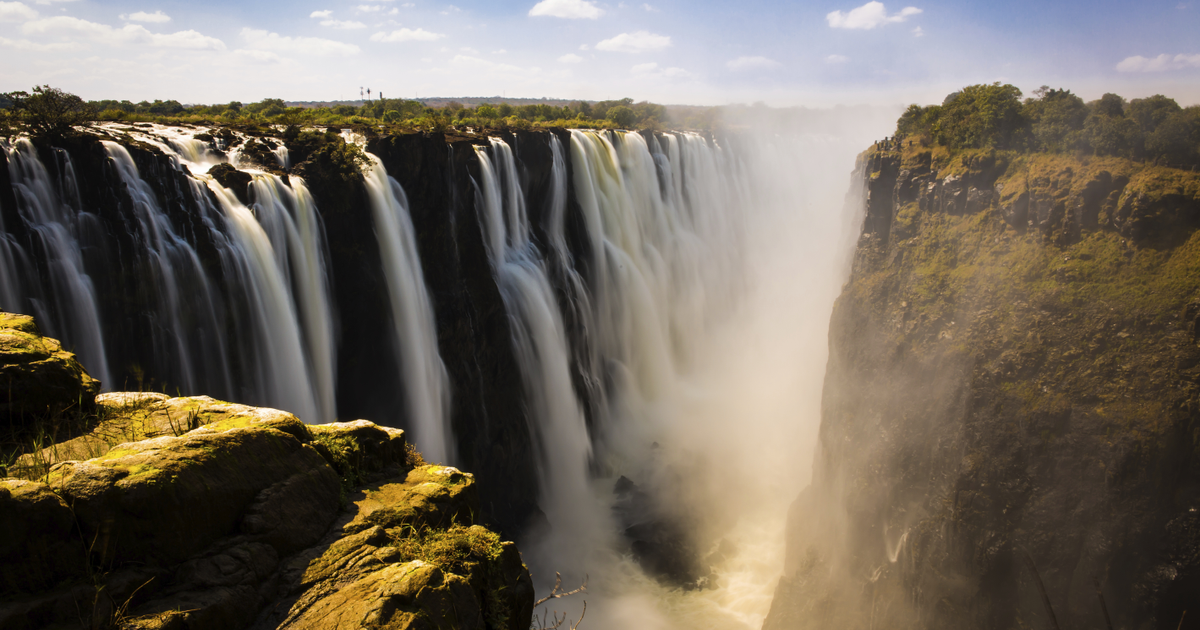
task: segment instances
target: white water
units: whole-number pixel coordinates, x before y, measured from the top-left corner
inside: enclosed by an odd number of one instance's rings
[[[35,147],[26,139],[18,139],[13,145],[1,145],[7,155],[9,172],[20,216],[34,237],[34,246],[43,249],[46,266],[43,270],[35,270],[20,245],[6,233],[0,236],[0,261],[4,264],[0,289],[1,306],[16,312],[28,307],[37,318],[44,333],[66,340],[64,345],[75,352],[104,386],[112,387],[92,278],[85,270],[81,243],[87,236],[86,232],[96,227],[94,217],[81,209],[72,163],[64,151],[54,150],[62,178],[55,182],[39,159]],[[21,279],[20,273],[23,269],[29,274],[45,274],[42,284],[49,292],[43,297],[33,294],[22,300],[21,289],[34,278]]]
[[[561,561],[569,579],[576,577],[574,569],[585,565],[593,549],[607,547],[612,528],[608,514],[598,504],[565,502],[562,497],[579,497],[591,494],[589,464],[593,455],[582,408],[573,388],[566,332],[541,254],[532,240],[530,225],[511,147],[499,139],[492,139],[490,147],[475,147],[480,162],[481,181],[477,183],[487,249],[512,326],[514,350],[523,377],[539,474],[539,503],[551,528],[537,533],[539,545],[525,554],[551,556]]]
[[[574,190],[592,254],[576,305],[591,343],[590,368],[604,385],[595,430],[589,436],[567,370],[569,353],[546,273],[546,258],[561,264],[569,259],[562,234],[567,168],[556,157],[547,218],[548,252],[531,240],[510,147],[497,140],[481,156],[480,206],[490,250],[514,329],[514,341],[526,386],[540,455],[541,506],[549,522],[549,532],[533,532],[520,544],[541,594],[549,590],[557,570],[571,588],[590,574],[589,593],[548,605],[576,619],[587,599],[586,628],[759,628],[783,568],[786,510],[810,476],[825,358],[825,338],[831,305],[847,273],[858,217],[842,208],[858,140],[799,134],[788,137],[747,134],[735,148],[719,146],[694,135],[645,136],[574,131],[569,146]],[[736,552],[715,566],[719,588],[688,592],[662,585],[642,572],[612,518],[613,482],[619,474],[630,477],[658,500],[665,512],[700,517],[688,523],[705,543],[732,542]],[[601,476],[592,478],[585,466],[592,457]]]
[[[407,409],[414,435],[414,442],[429,461],[451,463],[455,462],[455,442],[449,424],[450,398],[449,379],[438,349],[436,323],[431,299],[426,288],[405,193],[399,184],[387,174],[382,162],[376,156],[368,154],[372,165],[364,174],[387,284],[393,324],[395,352],[404,381]]]

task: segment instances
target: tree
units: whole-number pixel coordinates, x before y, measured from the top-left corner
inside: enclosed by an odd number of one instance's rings
[[[1019,143],[1023,136],[1027,124],[1022,112],[1021,91],[1014,86],[997,82],[990,85],[982,84],[965,87],[961,91],[948,96],[941,109],[941,115],[933,129],[935,140],[952,148],[977,148],[990,147],[1005,148]]]
[[[70,132],[74,127],[86,124],[95,119],[96,114],[93,108],[79,97],[48,85],[34,86],[32,94],[21,91],[11,92],[6,95],[12,103],[12,110],[16,113],[16,117],[36,136],[61,136]]]
[[[1155,95],[1144,99],[1135,99],[1129,103],[1127,115],[1138,123],[1143,133],[1148,136],[1164,121],[1172,114],[1182,110],[1175,100],[1161,95]]]
[[[499,115],[495,107],[489,104],[483,104],[477,107],[476,112],[478,117],[490,120],[495,118]]]
[[[1082,133],[1088,109],[1081,98],[1064,89],[1039,89],[1040,98],[1027,100],[1023,109],[1023,115],[1031,122],[1035,148],[1052,151],[1060,151],[1078,147],[1082,142]]]
[[[626,128],[633,126],[637,119],[637,115],[633,109],[625,105],[618,105],[607,110],[606,118],[620,126]]]

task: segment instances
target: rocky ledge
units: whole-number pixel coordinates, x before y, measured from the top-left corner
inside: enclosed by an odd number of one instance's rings
[[[70,440],[25,453],[11,464],[0,484],[0,630],[83,625],[92,628],[453,628],[523,630],[531,625],[533,586],[515,545],[476,523],[480,501],[473,476],[451,467],[425,464],[407,444],[403,432],[364,421],[309,426],[287,412],[220,402],[207,397],[174,398],[154,393],[112,393],[99,396],[89,431]],[[5,354],[0,370],[16,364]],[[23,334],[42,339],[28,326]]]

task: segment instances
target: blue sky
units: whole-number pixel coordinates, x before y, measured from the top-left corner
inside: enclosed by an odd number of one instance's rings
[[[763,101],[772,105],[894,104],[935,102],[963,84],[1009,81],[1028,93],[1042,84],[1070,89],[1091,100],[1110,90],[1130,98],[1164,93],[1186,104],[1200,104],[1200,0],[1134,2],[962,2],[913,0],[909,3],[850,0],[779,2],[538,0],[492,2],[461,0],[302,0],[295,2],[176,1],[0,0],[0,92],[47,83],[90,98],[174,99],[186,102],[254,101],[267,97],[301,100],[354,99],[362,86],[390,97],[494,95],[599,99],[628,97],[668,103],[716,104]]]

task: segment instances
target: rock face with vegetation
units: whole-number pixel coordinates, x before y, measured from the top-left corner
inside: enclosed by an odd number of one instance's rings
[[[8,439],[21,440],[35,430],[36,424],[71,413],[90,410],[101,383],[88,375],[71,352],[65,351],[57,340],[41,336],[34,320],[29,316],[0,312],[0,432],[7,434]]]
[[[1097,154],[1103,151],[1033,151],[999,142],[938,140],[911,128],[907,137],[881,142],[861,155],[850,201],[866,207],[851,277],[832,314],[819,450],[813,483],[794,504],[789,524],[787,567],[764,629],[813,627],[976,628],[1043,627],[1200,628],[1195,609],[1200,573],[1200,174],[1147,160]],[[939,133],[951,139],[970,135],[942,119]]]
[[[91,432],[24,455],[9,470],[25,477],[0,479],[0,627],[6,630],[76,624],[96,628],[465,628],[523,630],[529,626],[533,604],[532,582],[514,545],[476,523],[481,503],[473,476],[453,468],[425,464],[407,445],[403,432],[362,421],[308,426],[287,412],[220,402],[207,397],[171,398],[161,394],[111,393],[99,397]]]

